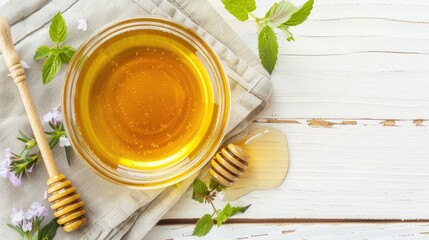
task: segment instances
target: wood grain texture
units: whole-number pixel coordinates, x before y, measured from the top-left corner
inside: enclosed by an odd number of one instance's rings
[[[376,0],[372,1],[348,0],[317,0],[308,21],[298,27],[292,28],[296,41],[291,43],[286,42],[282,33],[277,34],[280,44],[278,64],[272,78],[274,85],[273,94],[268,107],[259,117],[263,118],[351,118],[400,119],[429,119],[429,91],[427,77],[429,73],[429,51],[428,47],[429,39],[429,5],[427,1],[415,0]],[[257,53],[257,36],[254,23],[250,21],[244,22],[238,21],[225,10],[219,1],[211,1],[218,11],[253,50]],[[258,6],[256,14],[261,17],[275,0],[256,1]]]
[[[21,99],[26,111],[26,113],[40,150],[46,168],[50,176],[53,176],[59,173],[43,128],[31,94],[26,81],[25,72],[20,62],[20,58],[13,44],[10,29],[6,19],[0,16],[0,49],[4,60],[19,91]]]
[[[225,225],[223,230],[216,230],[207,238],[224,239],[428,239],[429,223],[387,223],[386,219],[397,221],[404,219],[429,221],[429,126],[429,84],[428,80],[429,68],[429,2],[424,0],[317,0],[309,20],[300,26],[291,29],[297,42],[289,43],[283,41],[280,45],[277,67],[272,76],[274,88],[268,108],[252,123],[252,128],[267,126],[280,128],[288,137],[291,163],[286,181],[277,189],[252,193],[233,203],[240,206],[252,203],[252,208],[232,221],[248,223]],[[239,22],[224,9],[220,1],[211,1],[214,6],[253,51],[257,54],[257,36],[253,21]],[[165,219],[181,219],[198,218],[208,211],[209,207],[192,202],[188,193],[166,214]],[[191,239],[193,225],[165,225],[156,227],[146,239]],[[256,1],[258,6],[257,15],[262,16],[275,0]],[[257,223],[258,219],[262,221],[288,221],[325,222],[320,224],[286,223],[267,224]],[[359,219],[364,222],[341,224],[351,219]],[[282,33],[277,33],[279,40],[284,40]],[[370,224],[365,221],[383,221]]]
[[[188,240],[211,239],[223,240],[226,239],[230,240],[234,239],[239,240],[271,240],[276,239],[299,240],[327,240],[339,240],[352,239],[356,240],[379,239],[418,240],[427,240],[429,237],[429,223],[407,223],[385,224],[373,223],[375,224],[285,224],[280,223],[278,224],[255,224],[250,227],[246,224],[225,224],[218,230],[215,226],[212,230],[205,238],[192,237],[193,225],[185,224],[165,226],[156,226],[143,240]]]
[[[290,152],[290,161],[289,172],[284,183],[277,190],[257,191],[250,194],[233,203],[239,205],[246,205],[251,203],[252,207],[245,214],[236,217],[243,218],[287,218],[368,219],[429,219],[429,160],[429,127],[417,127],[412,124],[393,127],[382,127],[377,120],[367,120],[365,125],[334,125],[329,128],[316,128],[303,124],[295,124],[279,123],[275,124],[257,123],[252,124],[252,128],[267,126],[276,127],[280,129],[287,135]],[[188,192],[163,218],[198,218],[211,208],[192,201]]]

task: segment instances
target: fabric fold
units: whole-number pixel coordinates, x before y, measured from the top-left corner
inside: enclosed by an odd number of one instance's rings
[[[65,44],[78,48],[96,29],[112,22],[134,17],[158,16],[171,19],[195,31],[213,48],[221,60],[228,76],[231,89],[231,116],[228,125],[228,134],[225,140],[241,132],[266,105],[271,91],[271,82],[268,75],[263,69],[258,59],[214,9],[207,0],[130,0],[116,1],[100,0],[88,1],[70,0],[56,1],[10,0],[0,11],[13,24],[11,30],[16,47],[22,59],[30,65],[31,69],[26,70],[28,82],[40,115],[44,114],[60,103],[61,86],[66,67],[62,67],[58,76],[49,85],[43,86],[41,79],[41,71],[42,61],[35,61],[32,57],[38,46],[51,44],[48,33],[50,20],[58,11],[62,12],[68,26],[68,37]],[[62,149],[55,149],[54,153],[60,169],[71,179],[79,190],[86,204],[88,223],[84,229],[68,234],[59,229],[56,239],[83,239],[87,240],[100,239],[141,239],[186,191],[196,176],[191,177],[176,185],[163,189],[144,191],[128,189],[107,182],[94,174],[74,155],[71,168],[67,165]],[[0,66],[0,77],[2,84],[0,91],[0,152],[9,147],[16,151],[20,149],[15,138],[19,129],[25,132],[31,132],[24,110],[13,82],[6,77],[8,73],[3,62]],[[16,189],[8,182],[0,179],[0,189],[4,194],[0,195],[0,203],[3,208],[0,215],[0,229],[9,221],[8,207],[26,208],[34,201],[44,202],[43,197],[47,175],[41,162],[32,174],[30,180],[24,178],[22,187]],[[79,19],[88,19],[88,30],[84,32],[77,29]],[[15,233],[10,230],[5,230],[4,239],[14,239]]]

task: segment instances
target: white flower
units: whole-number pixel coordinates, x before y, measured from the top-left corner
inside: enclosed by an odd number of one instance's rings
[[[14,207],[12,210],[11,221],[14,225],[18,225],[25,219],[24,212],[21,208],[18,212]]]
[[[61,107],[59,105],[58,107],[51,109],[53,110],[49,112],[43,116],[43,120],[44,122],[48,122],[53,121],[54,123],[55,124],[62,121]]]
[[[86,31],[87,29],[87,19],[81,19],[79,20],[78,21],[78,30],[81,30]]]
[[[70,142],[68,138],[64,136],[62,136],[61,138],[60,136],[59,142],[59,146],[62,147],[66,147],[70,146]]]
[[[220,200],[223,200],[225,196],[225,193],[223,192],[217,192],[217,193],[216,197]]]
[[[26,62],[21,60],[20,62],[22,66],[24,69],[28,69],[31,68]]]

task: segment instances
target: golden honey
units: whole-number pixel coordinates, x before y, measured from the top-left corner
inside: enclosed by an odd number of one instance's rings
[[[88,148],[101,161],[114,169],[119,167],[141,170],[151,170],[162,169],[186,160],[198,153],[213,127],[213,115],[217,108],[214,99],[210,77],[192,45],[172,34],[165,32],[147,29],[138,31],[129,31],[113,37],[103,43],[86,59],[80,71],[74,101],[77,127]]]

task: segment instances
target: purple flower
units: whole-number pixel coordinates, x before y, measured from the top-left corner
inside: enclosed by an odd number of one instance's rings
[[[48,122],[52,121],[55,125],[56,124],[62,121],[61,107],[59,105],[58,107],[51,109],[53,110],[49,112],[43,116],[43,118],[44,122]]]
[[[12,148],[6,148],[5,151],[5,158],[10,160],[11,159],[13,155],[11,149]]]
[[[25,215],[23,210],[22,209],[18,210],[14,208],[12,209],[12,213],[10,217],[11,217],[11,221],[14,225],[18,225],[22,223],[22,222],[25,218]]]
[[[38,202],[33,202],[30,208],[26,213],[28,213],[29,216],[31,216],[31,218],[40,217],[38,218],[47,216],[48,212],[48,209],[44,206]]]
[[[8,178],[11,183],[16,187],[19,187],[21,184],[21,180],[22,174],[21,174],[18,176],[14,175],[16,174],[10,173],[9,174]]]
[[[11,159],[12,155],[11,150],[12,149],[8,148],[6,149],[5,150],[5,158],[0,164],[0,175],[5,178],[7,179],[9,178],[10,170],[10,165],[12,160]]]
[[[66,147],[70,146],[70,142],[68,138],[65,136],[63,136],[59,138],[59,146],[62,147]]]
[[[32,172],[35,165],[36,164],[32,164],[30,168],[26,169],[28,170],[26,171],[31,173]]]
[[[21,180],[22,174],[21,174],[18,176],[11,172],[11,167],[12,159],[13,155],[10,148],[6,148],[8,149],[5,149],[5,158],[0,164],[0,175],[6,179],[8,179],[15,187],[19,187],[21,184]]]
[[[33,223],[37,222],[41,223],[40,222],[44,219],[42,218],[48,215],[48,209],[44,206],[41,204],[37,202],[33,202],[30,208],[25,212],[21,209],[18,210],[14,208],[12,210],[11,218],[11,222],[17,227],[23,230],[24,231],[32,231],[32,229]]]
[[[10,162],[12,161],[4,159],[6,160],[3,160],[0,164],[0,175],[5,178],[8,179],[10,172]]]
[[[22,226],[22,230],[25,231],[31,231],[32,229],[33,222],[31,221],[24,220]]]

